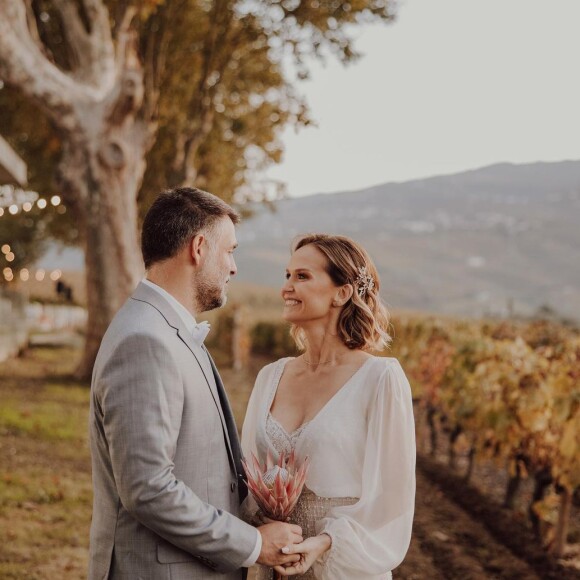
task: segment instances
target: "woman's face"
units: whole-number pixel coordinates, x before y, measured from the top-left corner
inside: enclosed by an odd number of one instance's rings
[[[284,300],[283,318],[292,323],[300,325],[307,322],[327,319],[332,309],[333,301],[338,298],[339,289],[332,280],[326,270],[327,264],[327,258],[315,245],[306,245],[295,251],[291,257],[286,270],[286,281],[281,290],[281,294]]]

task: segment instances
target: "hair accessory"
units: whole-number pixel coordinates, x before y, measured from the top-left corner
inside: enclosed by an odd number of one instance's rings
[[[358,267],[358,276],[355,281],[356,286],[359,297],[363,298],[365,294],[373,289],[375,285],[375,282],[373,278],[367,271],[366,266]]]

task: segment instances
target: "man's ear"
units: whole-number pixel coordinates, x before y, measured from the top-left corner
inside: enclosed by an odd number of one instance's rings
[[[193,237],[190,244],[190,253],[193,263],[197,266],[201,266],[204,260],[207,251],[208,243],[207,237],[203,234],[200,233]]]
[[[345,284],[345,285],[338,287],[333,301],[333,305],[339,307],[344,306],[352,296],[354,292],[353,284]]]

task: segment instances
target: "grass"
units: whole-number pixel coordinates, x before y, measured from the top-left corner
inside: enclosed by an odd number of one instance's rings
[[[0,579],[11,579],[86,578],[88,538],[92,501],[87,433],[89,391],[87,385],[71,382],[67,377],[75,367],[78,353],[69,349],[38,348],[27,351],[23,356],[0,365],[0,455],[2,459],[0,471]]]
[[[88,548],[92,501],[88,436],[89,387],[69,379],[81,353],[69,348],[36,347],[28,350],[20,357],[0,364],[0,574],[2,580],[75,579],[87,578]],[[251,387],[258,370],[266,361],[252,360],[252,367],[247,371],[236,372],[226,369],[228,356],[217,351],[216,356],[238,423],[241,427]]]

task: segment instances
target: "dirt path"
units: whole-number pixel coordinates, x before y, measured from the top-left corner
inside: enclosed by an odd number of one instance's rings
[[[417,478],[417,490],[416,511],[412,544],[405,561],[394,574],[394,578],[398,580],[444,579],[479,580],[494,578],[501,579],[534,580],[542,578],[527,563],[515,556],[503,545],[497,542],[481,522],[471,516],[449,498],[418,469]]]
[[[419,469],[417,475],[417,490],[416,513],[414,523],[413,539],[405,561],[393,574],[394,580],[488,580],[492,579],[513,580],[542,580],[542,576],[536,573],[530,565],[516,556],[507,548],[496,540],[484,526],[448,497]]]

